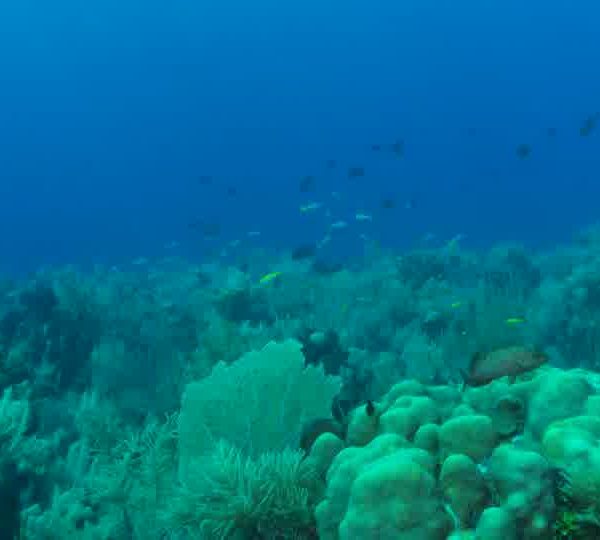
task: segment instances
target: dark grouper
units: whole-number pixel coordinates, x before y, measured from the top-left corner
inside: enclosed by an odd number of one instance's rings
[[[463,374],[465,383],[471,386],[480,386],[488,383],[498,378],[506,376],[513,377],[539,367],[547,361],[547,356],[541,352],[523,347],[508,347],[494,350],[488,353],[475,353],[472,358],[471,363],[467,372]]]

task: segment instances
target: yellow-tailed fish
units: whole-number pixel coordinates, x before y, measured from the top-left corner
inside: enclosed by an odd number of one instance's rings
[[[504,320],[507,325],[517,325],[525,323],[526,321],[524,318],[520,317],[510,317]]]
[[[262,284],[266,284],[274,280],[279,276],[281,275],[281,271],[275,271],[267,274],[263,276],[259,279],[259,283]]]

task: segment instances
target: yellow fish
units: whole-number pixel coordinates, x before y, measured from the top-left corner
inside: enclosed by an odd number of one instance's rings
[[[520,317],[510,317],[506,319],[505,322],[508,325],[517,325],[526,322],[524,318]]]
[[[280,271],[276,271],[267,274],[260,278],[259,283],[262,284],[266,284],[272,281],[278,277],[281,273]]]
[[[451,304],[451,308],[456,309],[462,306],[462,302],[460,301],[456,301]]]

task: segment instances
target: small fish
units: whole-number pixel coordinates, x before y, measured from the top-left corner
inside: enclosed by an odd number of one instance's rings
[[[546,129],[546,133],[548,137],[555,137],[557,133],[557,129],[553,127],[550,127]]]
[[[311,421],[304,425],[301,432],[300,443],[300,448],[308,455],[315,441],[324,433],[331,433],[343,440],[345,437],[345,429],[340,423],[333,419],[327,418],[320,418]]]
[[[516,154],[520,159],[524,159],[528,158],[531,154],[532,150],[531,146],[528,144],[523,143],[518,145],[515,150]]]
[[[394,199],[390,197],[384,197],[381,201],[380,205],[382,209],[387,210],[391,210],[395,208],[396,204]]]
[[[313,262],[312,267],[313,272],[319,275],[326,276],[342,271],[344,267],[342,263],[336,262],[330,262],[323,260],[318,259]]]
[[[515,346],[494,350],[488,353],[477,352],[473,356],[468,371],[462,372],[463,378],[466,384],[472,386],[482,386],[498,378],[506,376],[512,377],[533,370],[545,363],[548,359],[546,355],[542,352],[522,347]]]
[[[404,154],[405,146],[403,141],[399,140],[400,141],[397,141],[391,145],[391,151],[399,157],[402,157]]]
[[[277,278],[281,275],[281,271],[276,271],[268,273],[260,278],[259,281],[260,284],[266,284],[271,282]]]
[[[334,230],[339,230],[347,228],[348,225],[346,221],[341,220],[335,222],[330,225],[330,228]]]
[[[600,119],[600,113],[596,113],[587,117],[584,122],[579,131],[580,136],[585,137],[589,136],[596,129],[598,120]]]
[[[225,191],[226,196],[233,198],[236,196],[237,196],[238,192],[237,188],[234,186],[228,186]]]
[[[429,233],[426,233],[422,236],[421,241],[426,244],[430,244],[436,240],[436,234],[432,232],[427,232]]]
[[[211,176],[205,175],[203,175],[198,177],[198,183],[201,185],[205,185],[203,186],[209,185],[213,183],[213,179]]]
[[[325,163],[325,166],[329,169],[334,169],[336,166],[336,161],[332,159],[328,159]]]
[[[316,182],[315,177],[311,175],[307,175],[302,178],[299,183],[299,191],[302,193],[307,193],[313,191],[315,188]]]
[[[316,202],[312,202],[305,205],[301,205],[299,209],[301,213],[305,214],[306,213],[313,212],[321,208],[323,204]]]
[[[350,167],[347,172],[349,178],[353,178],[364,177],[365,175],[365,171],[364,167],[356,166],[354,167]]]
[[[526,321],[524,318],[520,317],[510,317],[504,320],[507,325],[519,325],[525,323]]]
[[[251,238],[253,237],[257,237],[261,235],[261,232],[259,231],[250,231],[247,233],[247,237]]]
[[[362,222],[367,221],[372,221],[372,216],[368,214],[359,212],[360,213],[356,213],[355,217],[356,221]]]
[[[375,144],[371,145],[371,150],[377,152],[381,150],[382,148],[383,147],[379,144]]]
[[[461,301],[455,301],[457,302],[453,302],[450,306],[452,309],[456,309],[460,308],[463,304],[463,302]]]
[[[332,238],[330,234],[326,234],[319,242],[317,245],[317,246],[319,249],[323,247],[331,242]]]
[[[196,271],[196,278],[199,285],[203,286],[207,286],[211,284],[212,283],[212,279],[211,274],[206,272],[207,271],[200,270]]]
[[[213,238],[219,236],[221,232],[221,228],[219,224],[211,222],[207,222],[200,220],[192,222],[187,226],[192,229],[197,230],[204,236],[208,238]]]
[[[291,255],[292,260],[296,261],[311,258],[315,256],[318,247],[314,244],[302,244],[292,250]]]
[[[414,198],[410,198],[406,200],[404,204],[404,209],[410,211],[415,209],[416,207],[416,202]]]

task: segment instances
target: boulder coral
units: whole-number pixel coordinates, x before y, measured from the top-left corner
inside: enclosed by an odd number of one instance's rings
[[[406,381],[397,384],[374,405],[370,416],[365,405],[360,405],[351,416],[345,447],[332,443],[332,434],[323,434],[323,443],[317,439],[313,451],[329,455],[324,496],[315,511],[319,537],[323,540],[419,539],[539,540],[556,538],[565,515],[581,522],[593,510],[600,516],[600,398],[595,375],[579,369],[566,371],[548,366],[524,375],[515,381],[497,380],[485,386],[463,390]],[[565,400],[559,400],[563,388]],[[587,508],[586,514],[576,508]]]
[[[323,540],[350,540],[359,538],[378,540],[396,539],[417,540],[423,538],[444,539],[452,527],[451,518],[444,510],[442,503],[436,494],[435,460],[424,450],[409,447],[407,441],[398,435],[383,434],[364,447],[351,447],[344,450],[336,457],[327,475],[327,490],[325,498],[316,508],[319,538]]]

